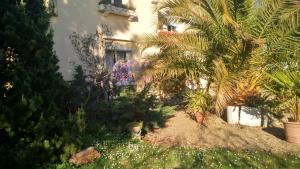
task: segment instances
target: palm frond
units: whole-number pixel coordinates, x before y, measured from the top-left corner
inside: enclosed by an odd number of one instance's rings
[[[300,7],[299,5],[299,1],[295,0],[267,0],[255,5],[257,9],[252,11],[249,15],[248,18],[246,27],[250,27],[248,29],[255,38],[259,39],[264,38],[267,33],[273,28],[281,25],[285,23],[289,23],[292,17],[299,14]]]
[[[270,78],[274,83],[270,83],[272,84],[265,87],[267,88],[269,92],[271,92],[277,96],[277,97],[282,98],[280,106],[290,113],[293,114],[294,121],[299,122],[300,122],[300,99],[299,101],[300,95],[300,72],[298,71],[291,71],[288,70],[284,71],[277,71],[273,73],[268,75]],[[284,94],[282,97],[282,92],[284,92]]]
[[[222,115],[221,114],[224,109],[232,100],[234,95],[236,95],[235,79],[233,75],[229,73],[225,65],[221,59],[214,61],[215,68],[215,72],[213,76],[213,81],[210,88],[210,93],[212,96],[214,100],[214,107],[215,111],[218,115]]]
[[[158,80],[180,76],[184,76],[199,82],[199,77],[208,77],[209,81],[209,92],[212,96],[214,103],[214,109],[216,113],[220,115],[224,109],[237,94],[238,90],[236,74],[239,75],[240,80],[245,80],[247,90],[253,91],[258,89],[266,78],[262,76],[264,71],[272,72],[274,69],[284,68],[288,65],[289,69],[296,69],[299,65],[300,47],[300,30],[299,26],[300,6],[300,1],[296,0],[165,0],[160,3],[157,9],[164,19],[161,21],[168,23],[179,23],[188,24],[188,28],[184,33],[165,36],[149,36],[141,45],[146,48],[155,46],[160,49],[159,53],[148,58],[149,66],[145,72]],[[277,81],[278,85],[283,81]],[[292,63],[298,59],[297,63]]]

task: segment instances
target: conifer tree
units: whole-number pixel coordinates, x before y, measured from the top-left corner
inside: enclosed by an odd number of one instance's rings
[[[42,0],[1,0],[0,3],[0,101],[0,168],[38,168],[45,164],[56,160],[62,144],[61,138],[62,132],[63,117],[62,96],[65,85],[61,75],[58,71],[57,58],[53,51],[53,47],[52,34],[49,28],[49,15],[47,14]]]

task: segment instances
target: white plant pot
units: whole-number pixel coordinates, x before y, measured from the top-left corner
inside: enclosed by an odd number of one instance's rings
[[[239,124],[247,126],[262,126],[262,115],[260,111],[256,108],[252,107],[241,106],[241,108]]]
[[[230,124],[239,124],[239,106],[227,106],[227,122]]]
[[[206,79],[200,78],[199,80],[200,84],[200,88],[205,89],[207,87],[208,81]]]
[[[136,134],[141,132],[141,129],[143,129],[139,126],[135,126],[130,129],[132,133]]]

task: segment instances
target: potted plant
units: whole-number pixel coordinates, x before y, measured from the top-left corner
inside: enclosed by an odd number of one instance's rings
[[[127,128],[128,126],[128,130],[129,130],[132,137],[135,138],[140,139],[141,137],[141,135],[143,127],[143,122],[141,121],[137,122],[134,122],[128,123]]]
[[[240,106],[239,120],[239,124],[241,125],[250,126],[262,126],[266,124],[261,111],[259,107],[261,105],[262,101],[262,100],[259,94],[257,93],[250,93],[250,95],[246,96],[244,101],[243,105]]]
[[[206,117],[211,111],[212,109],[212,100],[209,94],[203,90],[201,89],[199,89],[199,90],[191,92],[187,95],[186,99],[188,102],[186,109],[187,107],[188,114],[194,118],[197,123],[203,124]]]
[[[250,77],[244,78],[236,82],[237,89],[236,90],[236,94],[231,102],[231,106],[227,106],[227,122],[230,124],[238,124],[248,126],[261,126],[263,123],[262,118],[262,114],[258,107],[260,103],[260,86],[258,82],[259,77],[251,76]]]
[[[300,144],[300,72],[298,71],[291,71],[285,70],[287,71],[279,71],[269,75],[271,79],[271,84],[267,86],[268,91],[271,91],[272,94],[275,94],[276,97],[273,97],[281,102],[280,106],[282,111],[289,114],[290,116],[289,121],[285,122],[284,127],[285,125],[285,132],[287,141],[292,143],[299,144]]]
[[[229,105],[231,106],[227,106],[226,111],[227,115],[226,113],[227,123],[232,124],[239,124],[239,120],[240,106],[236,105]]]
[[[239,92],[242,91],[241,89],[236,91],[236,95],[233,98],[229,106],[227,106],[226,111],[227,122],[230,124],[240,124],[240,117],[241,109],[244,104],[245,100],[245,96],[241,93],[246,93],[244,92]]]

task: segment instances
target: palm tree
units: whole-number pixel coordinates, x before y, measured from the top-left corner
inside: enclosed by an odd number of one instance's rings
[[[271,96],[271,100],[278,100],[281,104],[277,105],[278,109],[282,112],[293,115],[292,116],[292,120],[295,122],[300,122],[300,72],[298,71],[290,70],[287,70],[283,71],[276,71],[269,75],[271,80],[274,83],[269,83],[269,85],[267,85],[268,92],[267,93],[270,98]]]
[[[175,23],[181,23],[189,26],[184,33],[165,35],[166,36],[156,35],[148,36],[142,43],[145,48],[156,46],[160,48],[160,52],[149,58],[149,66],[144,75],[150,76],[157,81],[183,75],[198,82],[200,77],[208,80],[208,85],[206,91],[213,96],[215,105],[215,112],[220,113],[223,109],[232,99],[236,93],[235,81],[242,81],[243,77],[247,77],[251,76],[263,78],[262,73],[271,71],[277,68],[273,63],[282,63],[281,66],[286,66],[286,59],[293,59],[299,52],[298,46],[300,41],[299,22],[300,2],[297,0],[167,0],[162,2],[158,5],[157,10],[165,18],[162,22]]]

